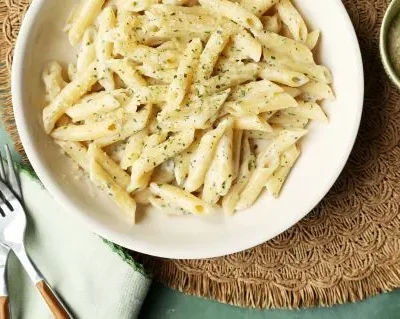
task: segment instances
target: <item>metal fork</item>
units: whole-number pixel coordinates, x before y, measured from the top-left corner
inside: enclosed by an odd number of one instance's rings
[[[10,318],[10,311],[8,291],[7,287],[6,270],[10,249],[7,247],[0,244],[0,319],[6,319]],[[22,191],[16,175],[13,172],[16,172],[9,166],[13,164],[11,156],[8,146],[6,144],[5,148],[6,158],[8,165],[8,172],[11,172],[7,174],[4,166],[4,162],[0,152],[0,179],[7,182],[20,198],[22,198]]]
[[[16,190],[14,185],[18,185],[18,178],[8,149],[6,147],[7,162],[10,185],[8,187],[4,180],[0,180],[0,243],[12,250],[18,258],[32,281],[39,291],[53,315],[57,319],[68,319],[72,317],[60,299],[50,287],[41,274],[32,263],[26,252],[24,241],[24,237],[27,221],[24,209],[20,201],[14,193]]]

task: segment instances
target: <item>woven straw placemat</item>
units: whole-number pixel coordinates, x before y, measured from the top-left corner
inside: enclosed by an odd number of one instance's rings
[[[380,23],[390,0],[343,0],[356,28],[363,55],[366,77],[366,95],[361,129],[352,155],[343,173],[333,188],[321,203],[302,221],[273,240],[250,250],[221,258],[209,260],[167,260],[135,254],[137,258],[153,271],[157,279],[171,287],[189,294],[210,298],[223,302],[246,307],[292,307],[326,305],[359,300],[378,293],[400,287],[400,128],[400,94],[389,82],[380,63],[378,44]],[[0,7],[2,38],[0,43],[1,55],[0,61],[7,61],[1,67],[1,94],[6,99],[3,115],[8,131],[17,143],[17,147],[22,151],[14,124],[9,92],[9,71],[13,45],[24,13],[28,5],[28,0],[1,0]]]

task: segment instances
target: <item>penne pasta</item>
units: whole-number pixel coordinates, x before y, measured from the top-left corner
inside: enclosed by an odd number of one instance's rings
[[[238,173],[238,175],[235,182],[227,194],[223,197],[222,201],[222,205],[224,212],[228,214],[232,214],[236,210],[236,206],[240,198],[240,194],[246,186],[255,167],[255,158],[251,151],[250,144],[248,138],[243,138],[243,150],[242,159]]]
[[[219,141],[216,150],[214,158],[206,175],[204,181],[204,185],[202,193],[202,199],[206,202],[212,205],[216,204],[221,196],[225,196],[231,187],[233,180],[234,169],[233,154],[233,147],[232,143],[233,135],[233,129],[229,127]]]
[[[264,16],[260,17],[260,19],[263,25],[264,30],[275,33],[280,33],[282,26],[281,21],[278,14],[274,14],[273,16]]]
[[[167,95],[167,105],[168,109],[179,109],[179,105],[183,100],[192,81],[195,72],[196,72],[202,48],[202,44],[200,39],[195,39],[188,44],[186,49],[173,80],[169,87]]]
[[[130,180],[130,176],[126,172],[120,168],[118,164],[113,161],[107,154],[100,149],[93,143],[89,145],[87,153],[88,159],[92,158],[101,164],[101,165],[105,171],[121,188],[125,190],[129,184]]]
[[[307,27],[302,17],[297,10],[293,5],[290,0],[280,0],[276,7],[281,20],[288,28],[296,41],[307,42],[308,32]]]
[[[321,34],[318,29],[309,32],[303,16],[291,0],[81,0],[70,13],[65,30],[72,45],[79,45],[81,49],[65,71],[57,61],[48,62],[42,73],[46,105],[42,113],[44,130],[73,162],[85,172],[96,186],[106,191],[132,223],[135,219],[136,205],[149,206],[175,216],[193,215],[202,216],[211,214],[215,206],[221,206],[227,215],[252,206],[264,190],[276,198],[299,155],[298,141],[307,133],[306,126],[313,121],[329,121],[320,103],[336,99],[332,87],[333,77],[328,68],[315,62],[317,45]]]
[[[136,203],[133,198],[122,189],[114,180],[101,166],[93,157],[90,161],[90,178],[93,183],[100,188],[107,192],[109,195],[121,209],[133,224],[135,223]]]
[[[208,132],[202,137],[199,145],[195,152],[191,156],[188,176],[184,186],[186,191],[193,192],[199,189],[203,185],[206,174],[210,166],[219,142],[219,141],[227,129],[232,128],[234,122],[232,118],[228,117],[228,118],[223,119],[215,129]]]
[[[81,143],[77,142],[66,141],[60,140],[55,140],[55,143],[61,148],[63,152],[67,155],[87,173],[89,173],[89,165],[87,157],[87,150]]]
[[[319,38],[321,33],[320,30],[315,30],[309,33],[308,34],[307,38],[305,42],[305,43],[310,50],[313,50],[316,46],[318,43]]]
[[[87,28],[93,23],[97,16],[100,12],[105,0],[81,0],[81,1],[78,7],[76,7],[74,14],[70,18],[69,25],[69,40],[72,45],[76,45],[82,38]]]
[[[71,124],[64,125],[57,128],[50,135],[55,139],[59,140],[74,141],[88,141],[100,138],[103,138],[115,135],[115,134],[119,130],[114,120],[109,120],[101,122],[84,124],[79,125]]]
[[[267,11],[279,2],[279,0],[240,0],[240,5],[250,12],[254,14],[259,17],[260,17]]]
[[[268,191],[272,196],[276,197],[278,196],[285,181],[291,169],[296,161],[300,155],[300,153],[296,146],[293,145],[282,154],[280,160],[280,164],[276,170],[271,177],[267,180],[266,185]]]
[[[133,191],[138,188],[141,184],[142,179],[145,174],[152,171],[156,167],[165,161],[179,154],[189,147],[193,141],[194,137],[194,130],[186,130],[178,133],[172,136],[168,139],[160,144],[156,145],[151,149],[149,148],[145,148],[138,160],[133,164],[132,169],[131,182],[128,188],[129,191]]]
[[[153,194],[159,197],[168,203],[172,203],[176,206],[179,207],[192,214],[201,216],[209,214],[210,212],[208,205],[198,198],[191,194],[177,187],[172,186],[167,184],[162,184],[158,185],[155,183],[150,184],[150,189]]]
[[[95,44],[95,48],[96,56],[99,62],[98,67],[98,71],[99,83],[107,90],[111,90],[115,89],[115,85],[113,75],[111,71],[107,69],[107,60],[114,58],[113,49],[113,42],[106,39],[108,30],[113,29],[116,25],[116,15],[113,7],[106,7],[101,13],[98,18],[98,33],[97,38]]]
[[[324,112],[318,104],[314,102],[305,102],[301,101],[298,103],[298,107],[279,111],[278,114],[285,116],[291,116],[295,118],[304,118],[326,122],[328,121],[328,119]]]
[[[219,14],[246,28],[253,30],[262,30],[262,24],[258,17],[249,11],[242,7],[236,3],[225,0],[199,0],[199,3],[205,8],[210,9]]]
[[[44,83],[46,92],[45,98],[46,102],[52,101],[61,91],[67,84],[64,80],[62,76],[62,68],[60,64],[55,61],[47,63],[43,71],[42,75],[42,79]]]
[[[230,36],[229,32],[225,32],[221,29],[217,29],[210,37],[200,57],[199,64],[197,69],[195,82],[201,82],[207,79],[212,75],[214,67],[221,53],[226,45],[228,41]]]
[[[54,126],[57,121],[69,107],[70,107],[84,95],[95,84],[97,80],[97,76],[96,63],[91,63],[93,64],[78,76],[71,82],[67,84],[48,106],[45,107],[43,111],[43,122],[45,131],[49,134],[53,130]]]

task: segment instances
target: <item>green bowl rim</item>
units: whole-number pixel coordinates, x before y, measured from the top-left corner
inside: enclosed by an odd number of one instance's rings
[[[389,5],[385,13],[382,23],[380,33],[380,55],[385,71],[392,82],[400,89],[400,75],[394,70],[388,51],[387,42],[387,38],[390,25],[395,18],[400,14],[400,0],[393,0]],[[398,5],[397,12],[392,15],[391,14],[395,8],[396,5]]]

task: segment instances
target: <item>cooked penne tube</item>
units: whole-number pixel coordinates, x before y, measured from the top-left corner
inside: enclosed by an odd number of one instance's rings
[[[270,32],[279,33],[281,30],[282,25],[278,14],[274,14],[273,16],[264,16],[260,17],[261,22],[262,22],[264,29]]]
[[[146,129],[143,130],[138,132],[129,137],[127,144],[124,151],[124,154],[121,160],[120,164],[121,168],[125,170],[132,166],[135,161],[139,158],[142,151],[144,147],[146,138],[148,133]]]
[[[130,194],[133,197],[137,204],[143,205],[147,205],[151,204],[150,200],[153,196],[149,188],[143,188],[145,189],[138,190]]]
[[[69,65],[68,63],[67,72],[69,81],[72,82],[75,78],[77,73],[77,69],[75,64],[71,63]]]
[[[155,195],[150,195],[148,199],[150,204],[155,208],[167,214],[167,215],[176,216],[181,216],[189,213],[182,208],[174,205],[174,203],[165,201],[164,199],[153,196]]]
[[[200,39],[194,39],[188,44],[186,49],[173,80],[169,87],[167,95],[167,105],[168,111],[170,110],[179,109],[179,105],[183,100],[192,81],[195,72],[196,72],[202,48],[202,44]]]
[[[294,116],[277,112],[268,120],[272,127],[276,129],[302,129],[306,127],[309,122],[308,118],[304,117],[296,116],[295,118]]]
[[[135,12],[139,12],[150,9],[152,5],[156,4],[159,2],[156,0],[129,0],[125,1],[120,1],[121,5],[121,8],[130,11]]]
[[[290,0],[280,0],[276,7],[281,20],[288,28],[296,41],[307,42],[308,32],[307,27],[301,15],[293,5]]]
[[[265,30],[255,32],[256,39],[264,46],[269,49],[281,55],[291,57],[296,61],[302,63],[313,64],[314,60],[313,55],[310,49],[304,44],[291,39],[269,31]]]
[[[245,132],[247,133],[248,138],[252,139],[271,140],[276,137],[277,134],[276,131],[271,132],[267,132],[254,130],[249,130]]]
[[[96,113],[100,113],[109,112],[118,109],[121,105],[120,101],[114,96],[120,93],[123,94],[123,90],[117,90],[114,92],[102,92],[96,93],[89,95],[73,106],[66,110],[66,114],[72,118],[73,122],[81,121],[92,116]]]
[[[76,67],[79,74],[89,67],[91,63],[93,63],[96,59],[96,55],[95,44],[97,33],[95,27],[90,27],[84,33],[80,50],[78,54]]]
[[[232,118],[228,117],[228,118],[223,119],[215,129],[208,132],[202,137],[199,145],[195,152],[191,156],[189,168],[189,173],[186,181],[184,187],[189,192],[193,192],[199,189],[203,185],[205,176],[210,166],[219,142],[225,131],[233,126],[234,122]]]
[[[267,11],[280,1],[278,0],[240,0],[240,5],[250,12],[254,14],[259,17],[260,17]]]
[[[135,87],[146,86],[147,84],[144,78],[140,74],[138,70],[135,67],[133,63],[126,59],[111,59],[107,61],[107,67],[118,75],[128,88],[134,89]]]
[[[260,153],[257,158],[257,167],[262,168],[266,167],[272,158],[275,158],[278,154],[278,156],[286,149],[293,145],[302,137],[308,132],[302,129],[292,130],[282,130],[274,139],[271,144],[268,145],[267,148]]]
[[[115,135],[116,132],[118,132],[118,128],[114,120],[106,120],[108,121],[94,123],[94,122],[86,124],[77,125],[73,124],[64,125],[57,128],[50,134],[54,139],[70,141],[88,141],[96,139],[101,138],[109,137]]]
[[[134,114],[125,113],[124,123],[122,125],[121,129],[113,135],[97,139],[96,138],[93,142],[100,147],[108,146],[112,144],[126,139],[135,133],[143,129],[147,124],[151,115],[152,111],[152,105],[148,104],[142,109],[138,112]]]
[[[142,104],[160,104],[166,101],[166,97],[168,89],[168,85],[151,85],[146,87],[136,87],[132,92],[131,98],[129,102],[128,102],[126,106],[126,110],[130,112],[135,112],[138,106]]]
[[[312,50],[317,46],[320,35],[320,30],[315,30],[309,33],[308,34],[307,39],[305,43],[310,50]]]
[[[95,159],[91,157],[90,164],[90,178],[93,183],[98,187],[107,192],[111,199],[117,204],[130,220],[133,224],[135,223],[136,203],[132,197],[114,181],[114,179],[109,175],[107,173]]]
[[[264,59],[270,66],[287,68],[293,71],[302,73],[306,75],[311,79],[317,82],[320,82],[328,84],[332,83],[332,75],[328,69],[325,66],[317,65],[314,63],[303,63],[295,61],[288,57],[276,54],[270,50],[264,48]]]
[[[92,158],[97,161],[110,176],[121,188],[125,190],[129,184],[130,180],[130,176],[125,171],[121,169],[117,163],[112,160],[109,156],[94,144],[93,143],[89,145],[87,153],[88,159]]]
[[[62,67],[57,61],[53,61],[46,64],[43,71],[42,76],[43,83],[45,84],[45,88],[46,92],[45,99],[48,102],[52,101],[61,91],[67,84],[64,80],[62,76]]]
[[[69,32],[69,40],[72,45],[75,45],[81,40],[84,33],[89,26],[93,23],[97,16],[100,12],[102,7],[106,0],[81,0],[80,6],[79,5],[71,18]]]
[[[154,171],[151,178],[152,182],[159,184],[163,184],[170,183],[174,180],[175,176],[174,175],[174,162],[171,158],[154,169]]]
[[[226,72],[222,74],[213,76],[209,79],[205,81],[201,84],[197,84],[192,87],[192,93],[198,96],[209,95],[225,90],[229,88],[243,83],[249,81],[255,80],[261,68],[255,63],[250,63],[237,68],[229,72]]]
[[[234,114],[251,115],[258,114],[270,111],[275,111],[284,109],[297,107],[297,101],[287,93],[278,93],[268,98],[269,97],[250,99],[246,99],[241,101],[235,102],[226,102],[223,106],[229,110],[234,110]]]
[[[286,93],[290,95],[294,98],[295,98],[301,95],[302,93],[302,88],[296,88],[288,86],[282,86],[282,88],[284,91]],[[309,81],[308,83],[310,83]]]
[[[273,160],[268,167],[259,168],[257,167],[251,174],[246,185],[242,191],[240,195],[239,200],[235,208],[238,210],[243,210],[251,206],[257,199],[261,193],[263,189],[264,189],[269,177],[272,175],[277,168],[279,164],[279,160],[277,158],[274,162]]]
[[[242,31],[238,33],[232,37],[232,41],[231,48],[227,52],[228,57],[240,57],[241,59],[245,58],[249,58],[256,62],[260,61],[262,53],[262,47],[261,43],[257,40],[246,30],[242,30]]]
[[[233,129],[229,127],[219,141],[216,150],[214,158],[206,175],[204,181],[204,185],[202,193],[202,199],[206,202],[212,205],[216,204],[221,196],[225,196],[231,187],[233,180],[234,168],[232,144],[233,133]]]
[[[272,129],[269,123],[259,116],[255,115],[247,115],[236,118],[235,117],[234,127],[235,129],[246,130],[256,130],[268,132],[272,132]]]
[[[173,68],[177,68],[179,61],[180,53],[173,49],[154,48],[146,45],[139,44],[135,44],[127,48],[126,45],[122,48],[118,48],[118,53],[128,57],[130,59],[138,63],[149,63],[153,65],[159,65],[166,69]]]
[[[173,82],[176,71],[173,69],[167,69],[165,68],[161,65],[154,65],[149,63],[145,63],[142,65],[140,65],[135,68],[143,75],[147,77],[159,80],[163,83],[165,84],[169,84]]]
[[[66,141],[60,140],[55,140],[55,143],[60,146],[60,147],[65,154],[66,154],[87,173],[89,173],[89,168],[87,156],[87,150],[81,143],[77,142]]]
[[[240,194],[243,190],[247,184],[250,178],[251,174],[255,167],[255,158],[251,151],[249,142],[247,138],[243,138],[243,143],[242,159],[235,183],[233,185],[230,189],[228,193],[223,197],[222,201],[222,205],[224,212],[228,214],[232,214],[236,209],[236,205],[240,198]]]
[[[54,126],[57,121],[69,107],[70,107],[86,93],[97,81],[97,72],[96,68],[97,64],[94,62],[90,67],[80,74],[71,82],[67,84],[49,105],[44,108],[43,113],[43,122],[45,131],[49,134],[53,130]]]
[[[217,13],[229,19],[246,28],[253,30],[262,30],[262,24],[258,17],[253,14],[242,7],[238,4],[227,0],[198,0],[202,7],[212,10]]]
[[[195,82],[201,82],[209,78],[213,72],[214,67],[221,53],[229,40],[230,34],[229,32],[225,32],[219,28],[210,37],[203,51],[200,56],[199,62],[196,74]]]
[[[106,40],[108,30],[113,29],[116,25],[116,15],[113,7],[106,7],[101,13],[98,18],[98,33],[95,44],[95,48],[96,56],[99,62],[98,67],[98,71],[99,83],[107,90],[111,90],[115,89],[115,85],[112,72],[106,68],[106,61],[113,58],[113,42]]]
[[[284,89],[272,82],[268,80],[259,80],[261,81],[256,81],[236,86],[232,91],[228,99],[230,101],[237,101],[235,102],[243,101],[247,99],[265,98],[269,98],[275,94],[284,92]]]
[[[305,75],[301,73],[293,71],[284,67],[279,67],[273,66],[266,64],[264,64],[262,69],[260,73],[260,78],[272,81],[292,87],[300,87],[304,85],[309,82],[309,78]]]
[[[134,172],[134,168],[131,168],[131,181],[129,187],[128,185],[128,189],[131,193],[131,191],[137,192],[144,189],[149,185],[151,177],[153,173],[153,168],[147,171],[140,175],[138,172]],[[167,135],[163,133],[156,133],[147,137],[143,148],[138,159],[133,162],[133,164],[137,163],[137,162],[142,154],[149,153],[151,149],[162,143],[166,140]]]
[[[281,156],[280,160],[280,164],[272,176],[267,180],[266,185],[268,191],[273,197],[278,197],[282,187],[293,166],[300,155],[300,152],[295,145],[293,145],[285,151]]]
[[[193,141],[194,137],[194,129],[180,132],[172,136],[165,141],[155,146],[150,149],[145,149],[142,153],[138,160],[134,162],[132,169],[131,182],[128,188],[129,191],[133,191],[138,188],[139,185],[141,185],[141,178],[147,173],[152,171],[156,167],[165,161],[175,156],[183,151],[190,146]]]
[[[177,155],[174,159],[174,172],[176,181],[178,185],[182,186],[187,177],[189,173],[190,160],[192,155],[196,150],[198,147],[200,143],[201,139],[205,133],[205,131],[197,131],[195,134],[194,140],[192,144],[191,144],[189,148],[180,154]]]
[[[222,92],[211,95],[202,99],[196,99],[181,108],[174,111],[170,112],[165,115],[164,110],[159,114],[161,120],[160,127],[173,131],[176,131],[189,128],[202,129],[209,128],[215,120],[221,107],[229,95],[230,90],[229,89]]]
[[[289,109],[280,111],[279,114],[283,115],[287,115],[295,117],[302,117],[313,120],[317,120],[325,122],[329,121],[328,120],[327,116],[318,104],[314,102],[308,102],[300,101],[297,108]]]
[[[158,10],[165,13],[169,15],[175,16],[180,14],[184,14],[198,16],[213,16],[214,14],[213,10],[198,6],[179,6],[167,4],[157,4],[152,6],[151,10],[154,11],[154,10]]]
[[[239,172],[241,155],[242,144],[243,136],[243,131],[241,130],[233,130],[233,136],[232,141],[233,149],[232,153],[233,163],[233,179],[237,179],[236,178]]]
[[[300,88],[305,95],[313,98],[317,100],[322,100],[327,99],[325,100],[331,101],[335,100],[335,97],[333,92],[330,86],[324,83],[312,81],[310,81],[305,85]]]
[[[174,205],[179,207],[192,214],[200,216],[210,214],[210,210],[207,204],[192,194],[177,187],[166,184],[162,184],[158,185],[154,183],[150,183],[150,189],[154,195],[158,196],[166,202]]]

